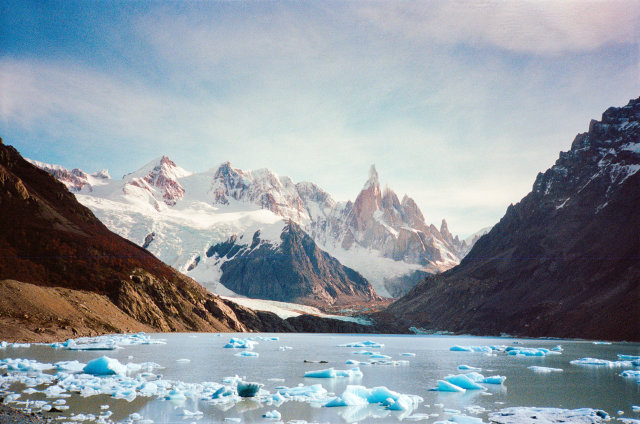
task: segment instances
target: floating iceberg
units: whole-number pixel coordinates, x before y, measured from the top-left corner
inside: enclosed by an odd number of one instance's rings
[[[89,361],[82,371],[85,373],[95,375],[125,375],[127,371],[127,366],[122,364],[116,359],[110,358],[106,356],[102,356],[102,357]]]
[[[631,361],[640,360],[640,355],[631,355],[621,354],[617,354],[619,360],[624,361]]]
[[[258,392],[263,385],[259,383],[252,382],[248,382],[240,381],[238,383],[237,390],[239,397],[255,397]]]
[[[500,352],[505,350],[506,346],[499,345],[481,346],[467,346],[455,345],[450,348],[450,351],[469,352],[474,352],[485,353],[490,354],[496,351]]]
[[[572,365],[590,366],[605,367],[629,367],[633,366],[633,362],[628,360],[613,361],[587,357],[588,358],[582,358],[570,361]]]
[[[490,384],[499,385],[503,384],[506,379],[506,376],[501,376],[497,375],[495,376],[491,376],[483,378],[480,382],[486,384]]]
[[[86,364],[80,362],[76,360],[72,360],[74,361],[64,361],[56,362],[55,365],[57,369],[62,371],[77,372],[82,372]]]
[[[625,370],[619,375],[625,378],[635,378],[637,383],[640,384],[640,370]]]
[[[246,338],[245,339],[239,338],[231,338],[229,342],[227,344],[223,346],[224,348],[247,349],[253,349],[257,342],[253,340]]]
[[[415,357],[416,355],[415,353],[407,352],[405,353],[401,353],[400,356],[409,357]]]
[[[391,410],[411,411],[420,403],[424,400],[420,396],[400,394],[382,386],[369,389],[363,386],[348,385],[342,394],[326,403],[324,407],[354,406],[372,404],[380,404]]]
[[[546,424],[568,422],[575,424],[596,424],[609,420],[609,416],[605,411],[586,408],[570,410],[569,409],[526,407],[513,407],[503,409],[499,411],[489,413],[488,417],[491,422],[502,424],[516,424],[536,422],[540,424]]]
[[[262,416],[263,418],[272,419],[278,420],[281,419],[281,414],[276,410],[271,410],[273,411],[268,411],[263,414]]]
[[[475,382],[465,374],[461,374],[457,375],[452,375],[445,377],[446,381],[458,387],[462,388],[466,390],[486,390],[486,388],[480,385]]]
[[[476,417],[472,417],[465,415],[454,415],[449,419],[452,421],[458,424],[481,424],[483,423],[482,419]]]
[[[35,360],[25,359],[19,358],[15,359],[9,358],[0,359],[0,366],[6,366],[9,371],[19,371],[23,372],[51,370],[56,368],[53,364],[47,363],[41,363]]]
[[[473,367],[468,365],[462,364],[463,365],[459,365],[458,368],[460,370],[478,371],[481,371],[481,368]]]
[[[363,375],[360,369],[358,367],[348,370],[336,370],[333,368],[322,370],[305,372],[304,376],[306,378],[328,378],[345,377],[349,378],[358,377],[362,377]]]
[[[257,357],[260,355],[256,352],[250,351],[245,351],[237,353],[233,356],[246,357]]]
[[[465,389],[444,380],[438,380],[437,382],[437,386],[435,389],[431,389],[435,391],[450,392],[458,392],[463,393],[467,391]]]
[[[357,348],[361,347],[378,348],[383,348],[384,344],[379,343],[368,340],[367,341],[357,342],[355,342],[339,345],[339,347],[344,347]]]
[[[124,346],[158,344],[164,344],[167,342],[162,339],[153,339],[147,334],[142,332],[134,334],[115,334],[92,337],[83,337],[75,339],[69,339],[62,343],[53,343],[48,345],[55,348],[62,348],[70,350],[113,350]]]
[[[537,373],[548,373],[559,372],[563,372],[563,369],[555,368],[540,366],[530,366],[527,368]]]
[[[221,399],[233,395],[233,391],[229,387],[225,386],[218,388],[211,396],[211,399]]]
[[[278,388],[277,395],[272,395],[271,399],[275,401],[280,401],[283,399],[304,402],[327,402],[327,390],[323,388],[321,384],[313,384],[315,385],[305,386],[302,385],[290,388],[284,387]]]
[[[560,351],[554,351],[544,348],[536,348],[514,347],[512,346],[505,349],[508,355],[514,356],[537,357],[541,357],[546,356],[552,354],[560,354]]]

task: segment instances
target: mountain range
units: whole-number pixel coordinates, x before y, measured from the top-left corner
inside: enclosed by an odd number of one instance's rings
[[[397,329],[411,326],[477,334],[495,334],[506,333],[531,336],[579,337],[597,339],[640,340],[640,213],[640,99],[634,99],[623,107],[611,107],[604,112],[600,121],[592,120],[587,132],[577,135],[568,151],[562,152],[554,165],[536,178],[531,192],[517,204],[509,206],[503,218],[485,235],[480,238],[459,266],[441,274],[427,278],[378,316],[379,321]]]
[[[456,265],[469,249],[468,243],[451,234],[444,219],[439,229],[427,224],[415,201],[405,195],[401,201],[391,189],[381,190],[377,170],[372,166],[363,188],[354,201],[338,202],[318,186],[308,182],[296,183],[267,169],[248,171],[235,168],[228,162],[201,173],[187,172],[165,155],[118,180],[111,179],[106,170],[91,174],[31,160],[33,164],[50,173],[63,183],[113,231],[148,250],[166,263],[197,280],[214,293],[294,302],[317,306],[345,306],[383,302],[385,297],[399,297],[427,275],[440,272]]]
[[[108,332],[167,331],[271,331],[340,331],[355,332],[372,331],[372,327],[340,320],[304,315],[283,319],[270,312],[252,310],[212,294],[195,281],[160,261],[145,249],[111,232],[55,178],[24,160],[15,148],[4,145],[0,138],[0,339],[46,341]],[[69,175],[80,186],[99,183],[104,177],[104,173],[90,176],[77,172],[66,174],[61,170],[60,175]]]

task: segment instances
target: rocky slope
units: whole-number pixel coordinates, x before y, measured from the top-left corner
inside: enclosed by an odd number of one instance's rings
[[[318,248],[315,242],[297,224],[290,220],[281,234],[281,243],[277,245],[261,241],[259,230],[254,234],[251,240],[244,243],[234,237],[225,242],[211,246],[205,254],[213,260],[224,261],[221,266],[222,274],[220,282],[230,290],[249,297],[285,301],[322,307],[331,306],[350,306],[382,301],[367,281],[357,272],[340,264],[336,259]]]
[[[634,99],[627,106],[605,110],[600,121],[591,121],[588,132],[577,135],[568,152],[562,152],[553,167],[537,176],[533,189],[520,203],[510,206],[505,215],[493,229],[479,240],[460,265],[440,275],[428,278],[391,306],[379,319],[398,329],[412,325],[432,329],[488,334],[510,333],[519,335],[597,338],[621,340],[640,340],[640,216],[637,212],[640,203],[640,99]]]
[[[158,331],[244,331],[267,327],[280,328],[287,325],[273,314],[255,312],[215,296],[191,279],[177,272],[137,245],[112,233],[57,180],[24,160],[14,148],[0,143],[0,274],[2,298],[0,302],[0,322],[4,332],[20,328],[22,332],[9,334],[10,338],[33,339],[66,336],[68,331],[74,335],[84,335],[99,332],[151,330]],[[238,313],[253,324],[248,326],[238,317]]]

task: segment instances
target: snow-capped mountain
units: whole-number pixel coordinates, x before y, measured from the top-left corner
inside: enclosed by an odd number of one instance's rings
[[[53,165],[29,159],[25,159],[29,162],[37,167],[46,171],[51,174],[60,181],[65,184],[69,191],[74,192],[78,192],[84,189],[86,191],[92,191],[94,186],[105,184],[105,181],[110,179],[110,175],[106,169],[97,172],[92,174],[88,174],[77,168],[70,170],[58,165]]]
[[[372,165],[368,181],[354,202],[337,202],[325,191],[313,183],[305,182],[296,183],[267,169],[249,171],[233,168],[228,161],[205,172],[195,173],[185,171],[165,155],[118,180],[112,180],[104,170],[105,178],[90,176],[79,170],[69,171],[61,167],[33,161],[36,165],[60,178],[110,229],[149,250],[165,262],[199,281],[216,293],[229,294],[229,290],[220,284],[224,273],[223,264],[241,257],[216,257],[206,254],[212,247],[222,243],[231,243],[244,252],[252,245],[255,234],[259,233],[260,242],[276,251],[283,241],[283,235],[290,219],[320,247],[348,267],[362,274],[373,286],[379,295],[387,297],[401,295],[426,275],[447,269],[457,264],[467,249],[467,245],[451,235],[444,220],[439,231],[434,225],[427,225],[421,212],[414,201],[405,195],[400,203],[396,194],[388,188],[381,192],[377,172]],[[66,177],[75,174],[85,176],[79,182]]]
[[[561,152],[553,167],[537,176],[531,192],[517,204],[509,206],[503,218],[485,235],[481,237],[460,265],[442,274],[426,279],[388,309],[389,322],[403,326],[418,326],[434,329],[489,334],[506,333],[531,336],[578,337],[597,339],[640,340],[640,310],[637,305],[640,294],[640,160],[640,97],[621,107],[606,109],[600,121],[591,120],[588,131],[576,136],[569,151]]]
[[[384,286],[382,293],[396,295],[406,292],[411,284],[406,282],[406,276],[412,274],[417,276],[416,282],[423,277],[425,273],[437,273],[457,265],[467,248],[466,244],[450,233],[444,218],[439,231],[433,224],[428,225],[414,200],[405,195],[400,202],[395,192],[388,188],[381,190],[378,173],[372,164],[369,173],[369,177],[354,202],[337,203],[328,215],[318,214],[312,222],[310,231],[314,239],[324,248],[344,263],[357,269],[361,268],[366,277]],[[387,259],[381,267],[370,266],[371,264],[356,266],[358,259],[367,256],[380,260]],[[397,264],[387,267],[391,260]],[[415,274],[418,270],[423,272]]]

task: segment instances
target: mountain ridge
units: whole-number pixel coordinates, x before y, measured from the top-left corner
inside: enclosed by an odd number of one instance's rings
[[[148,249],[168,264],[200,281],[211,290],[223,290],[219,283],[223,270],[209,262],[204,254],[210,246],[228,240],[233,236],[240,240],[245,234],[249,239],[257,229],[276,247],[287,219],[293,220],[325,251],[345,265],[363,274],[383,296],[403,294],[426,273],[436,273],[456,264],[465,252],[466,244],[450,234],[443,236],[435,226],[426,224],[423,215],[414,201],[405,194],[401,203],[393,191],[387,188],[382,193],[377,172],[372,165],[366,185],[379,193],[370,203],[364,188],[354,202],[336,202],[327,191],[310,182],[295,183],[288,177],[279,176],[269,169],[246,171],[235,168],[228,162],[201,173],[188,172],[178,166],[169,157],[163,156],[118,180],[99,180],[90,185],[67,184],[81,202],[89,207],[114,231]],[[43,169],[57,176],[64,174],[56,166],[38,162]],[[204,218],[209,224],[195,223],[196,215]],[[271,217],[259,210],[272,212]]]
[[[486,235],[482,236],[458,266],[440,275],[427,278],[377,317],[398,330],[411,325],[428,329],[483,334],[505,333],[528,336],[579,337],[595,339],[640,340],[640,316],[637,306],[640,293],[640,219],[637,214],[640,198],[640,99],[632,99],[627,106],[606,109],[600,121],[591,120],[588,132],[577,135],[568,152],[561,152],[555,164],[544,173],[539,173],[530,193],[517,204],[509,206],[503,218]]]

